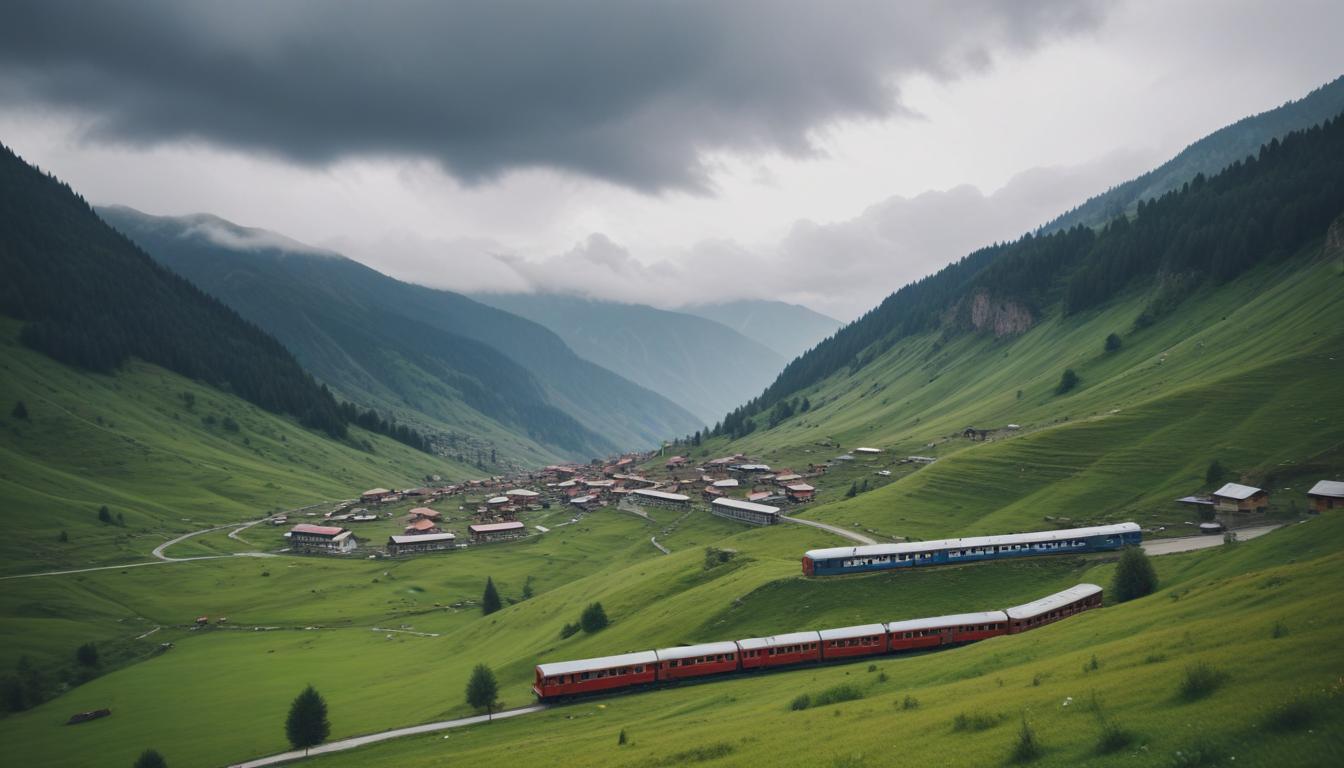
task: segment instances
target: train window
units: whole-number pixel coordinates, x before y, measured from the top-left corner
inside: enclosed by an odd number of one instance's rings
[[[735,657],[735,654],[730,653],[725,655],[725,660],[729,661],[733,661]]]
[[[674,668],[678,666],[678,660],[673,660],[669,661],[668,666],[670,668]]]
[[[584,672],[580,675],[582,680],[586,680],[590,679],[590,673],[588,672]]]
[[[634,671],[637,675],[638,674],[643,672],[643,665],[638,665],[634,667]]]

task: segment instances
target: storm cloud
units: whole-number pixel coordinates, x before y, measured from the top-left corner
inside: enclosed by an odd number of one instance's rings
[[[708,189],[715,152],[813,155],[815,132],[841,120],[888,119],[906,112],[898,85],[903,77],[921,75],[948,80],[987,67],[999,52],[1030,49],[1058,36],[1088,29],[1100,22],[1097,5],[1066,0],[927,2],[771,2],[764,0],[660,2],[421,2],[410,0],[370,3],[145,0],[127,3],[90,3],[71,0],[20,0],[8,3],[0,30],[0,108],[50,110],[79,119],[83,140],[142,148],[176,142],[202,142],[317,166],[352,157],[427,157],[467,184],[490,180],[514,169],[547,168],[593,177],[646,192]]]

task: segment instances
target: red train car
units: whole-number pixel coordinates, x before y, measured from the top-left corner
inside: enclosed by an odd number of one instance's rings
[[[882,624],[873,624],[822,630],[818,633],[821,639],[823,658],[827,660],[881,654],[888,650],[886,626]]]
[[[1007,617],[1003,611],[992,611],[907,620],[888,624],[888,644],[891,651],[895,652],[977,641],[1006,633]]]
[[[777,667],[810,662],[821,661],[821,640],[818,632],[808,631],[766,637],[752,638],[737,641],[741,658],[741,666],[743,670],[751,669]]]
[[[739,649],[735,642],[727,641],[717,642],[655,650],[658,663],[658,680],[662,681],[684,679],[737,671],[739,667]]]
[[[657,680],[657,656],[652,650],[591,659],[560,662],[537,665],[533,690],[540,700],[592,693],[653,683]]]
[[[1101,607],[1103,599],[1103,591],[1101,587],[1093,584],[1081,584],[1074,587],[1029,603],[1005,609],[1008,620],[1007,633],[1014,634],[1031,630],[1093,608]]]

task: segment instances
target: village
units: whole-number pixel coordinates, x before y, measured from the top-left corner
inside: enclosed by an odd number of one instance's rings
[[[586,515],[606,508],[636,513],[647,507],[691,512],[699,510],[745,525],[764,526],[795,520],[786,513],[818,499],[820,478],[831,477],[828,487],[848,497],[870,489],[870,475],[875,487],[938,460],[933,456],[886,457],[882,448],[862,446],[799,469],[773,467],[742,454],[697,460],[671,451],[682,446],[676,442],[660,450],[624,454],[590,462],[549,465],[539,470],[450,483],[432,475],[423,486],[403,489],[373,488],[333,505],[328,512],[304,511],[313,521],[293,521],[288,513],[269,517],[272,526],[291,526],[284,534],[285,548],[292,553],[396,558],[421,554],[449,552],[474,546],[518,541],[548,533],[551,528],[578,522]],[[1174,499],[1177,504],[1196,510],[1198,518],[1185,523],[1203,534],[1218,534],[1254,523],[1272,510],[1267,490],[1230,481],[1211,493]],[[1308,491],[1309,514],[1344,507],[1344,483],[1322,479]],[[960,436],[977,442],[996,432],[1015,432],[1020,428],[1014,423],[1001,430],[968,429]],[[862,543],[864,535],[835,531]]]

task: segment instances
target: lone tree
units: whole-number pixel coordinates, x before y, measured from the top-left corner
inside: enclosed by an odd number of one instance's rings
[[[580,622],[582,628],[585,632],[592,633],[596,632],[608,626],[609,620],[600,602],[595,602],[588,605],[581,615]]]
[[[88,642],[78,647],[76,651],[76,660],[81,666],[92,667],[99,665],[99,657],[97,649],[94,643]]]
[[[102,505],[98,512],[98,520],[106,524],[113,524],[113,519],[109,509],[106,505]]]
[[[141,754],[134,764],[134,768],[167,768],[167,762],[160,753],[152,749],[148,749],[141,753]]]
[[[845,498],[854,498],[858,493],[858,489],[857,482],[852,482],[851,486],[844,495]]]
[[[1145,552],[1140,547],[1127,547],[1124,551],[1118,565],[1112,589],[1112,593],[1118,602],[1124,602],[1150,594],[1155,591],[1158,581],[1155,571]]]
[[[330,731],[330,724],[327,717],[327,706],[323,698],[310,684],[293,700],[285,725],[287,738],[294,749],[303,749],[306,755],[308,749],[325,741]]]
[[[487,576],[487,582],[482,599],[482,610],[484,615],[489,615],[501,609],[502,605],[500,597],[495,586],[491,578]]]
[[[1122,345],[1121,337],[1115,333],[1111,333],[1106,337],[1104,349],[1108,353],[1112,353],[1121,349]]]
[[[1056,394],[1064,394],[1076,388],[1080,380],[1078,376],[1072,368],[1066,368],[1061,377],[1061,379],[1056,389]]]
[[[498,685],[494,674],[490,668],[483,664],[478,664],[474,669],[466,689],[466,700],[469,705],[477,709],[483,708],[487,710],[488,719],[492,719],[492,710],[495,705],[498,692]]]
[[[1206,478],[1205,476],[1206,485],[1213,485],[1222,482],[1226,474],[1225,469],[1217,459],[1213,459],[1206,470]]]
[[[11,412],[11,416],[16,419],[27,420],[29,416],[26,406],[22,400],[17,401]]]

